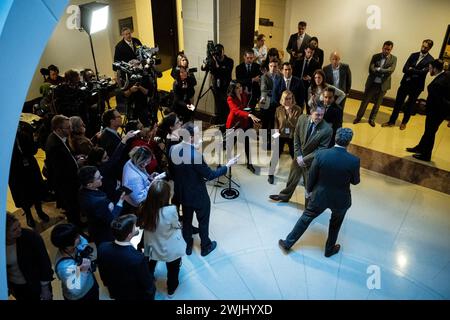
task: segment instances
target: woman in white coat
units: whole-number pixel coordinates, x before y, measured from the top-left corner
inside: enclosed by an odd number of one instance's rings
[[[149,266],[151,274],[153,275],[157,262],[162,261],[166,262],[167,270],[167,291],[170,298],[173,295],[179,283],[178,277],[181,264],[181,257],[186,253],[186,243],[183,238],[176,208],[174,205],[170,205],[171,190],[169,183],[163,180],[155,180],[151,185],[145,201],[138,210],[139,226],[144,229],[144,254],[149,260]]]

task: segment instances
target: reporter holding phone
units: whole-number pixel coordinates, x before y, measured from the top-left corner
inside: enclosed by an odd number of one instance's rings
[[[98,246],[100,243],[114,240],[110,227],[111,221],[122,213],[125,192],[122,193],[118,202],[114,205],[104,192],[98,189],[102,186],[102,177],[99,170],[93,166],[85,166],[80,169],[78,173],[79,179],[82,186],[79,192],[79,199],[81,212],[87,217],[88,229],[90,240]]]
[[[152,161],[152,154],[149,148],[141,146],[142,147],[136,147],[131,150],[129,154],[130,158],[126,163],[123,169],[122,180],[122,185],[132,190],[130,194],[125,197],[126,209],[125,208],[126,213],[135,213],[140,204],[146,199],[150,185],[154,178],[158,173],[156,172],[150,175],[146,172],[146,166]]]

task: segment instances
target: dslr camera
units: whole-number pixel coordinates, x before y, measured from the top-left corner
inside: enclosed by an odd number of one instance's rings
[[[96,261],[93,256],[94,249],[91,246],[87,245],[86,245],[83,250],[77,250],[75,257],[74,261],[75,260],[78,266],[80,266],[81,265],[84,258],[88,259],[91,261],[91,265],[90,268],[91,272],[95,272],[97,267],[97,265]]]

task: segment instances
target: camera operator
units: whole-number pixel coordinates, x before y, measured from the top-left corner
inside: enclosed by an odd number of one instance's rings
[[[65,72],[65,82],[55,88],[54,90],[56,98],[56,108],[58,113],[64,115],[68,117],[75,116],[80,116],[86,124],[88,123],[87,108],[87,98],[85,92],[82,90],[81,85],[80,76],[78,72],[74,70],[69,70]]]
[[[115,46],[114,61],[120,61],[129,62],[129,61],[137,58],[136,51],[137,47],[142,46],[141,40],[132,37],[132,30],[128,27],[123,27],[121,30],[121,34],[123,38],[119,43]]]
[[[192,119],[195,107],[192,100],[194,96],[195,92],[195,87],[197,82],[194,76],[189,74],[187,69],[184,67],[180,67],[178,72],[177,77],[173,85],[174,98],[173,107],[174,112],[178,115],[183,122],[187,122]]]
[[[52,64],[47,69],[43,68],[40,71],[42,75],[43,75],[45,79],[44,83],[49,83],[52,85],[58,85],[64,82],[64,78],[60,76],[59,75],[59,71],[58,67]]]
[[[150,126],[150,113],[148,101],[149,94],[150,92],[151,82],[148,74],[142,73],[140,80],[131,85],[129,88],[124,91],[124,95],[128,100],[127,102],[129,115],[128,119],[139,119],[142,124],[146,127]],[[129,62],[136,69],[142,69],[142,64],[136,59]],[[133,112],[129,113],[130,107]]]
[[[91,300],[99,300],[99,287],[94,275],[95,265],[91,256],[93,249],[88,244],[87,240],[81,236],[73,224],[60,224],[55,226],[51,233],[51,241],[54,246],[58,248],[55,260],[55,271],[61,282],[64,300],[76,300],[80,301]]]
[[[216,44],[213,50],[208,49],[208,57],[206,63],[206,65],[202,66],[202,70],[210,70],[212,77],[212,86],[215,102],[215,110],[216,122],[219,124],[223,124],[226,122],[229,111],[227,100],[227,89],[232,78],[231,74],[234,66],[234,61],[224,54],[224,48],[222,44]]]

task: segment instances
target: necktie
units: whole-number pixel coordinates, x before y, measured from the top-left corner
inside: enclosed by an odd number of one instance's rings
[[[286,90],[289,90],[290,83],[290,79],[286,79]]]
[[[424,57],[424,55],[422,54],[420,54],[418,59],[416,63],[416,66],[419,64]]]
[[[309,60],[305,59],[304,58],[304,62],[301,74],[301,78],[303,78],[303,76],[304,72],[307,67],[307,61]]]
[[[314,123],[312,122],[310,122],[307,133],[306,138],[306,142],[308,141],[310,137],[314,127]]]
[[[249,75],[251,71],[251,65],[249,64],[247,64],[247,71]]]

